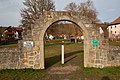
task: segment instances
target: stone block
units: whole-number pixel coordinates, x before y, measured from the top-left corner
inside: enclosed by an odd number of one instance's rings
[[[97,64],[102,62],[99,60],[95,60],[96,65]]]
[[[34,60],[34,57],[29,57],[28,59],[30,60]]]
[[[35,53],[31,52],[32,53],[28,53],[28,56],[32,57],[35,56]]]
[[[96,55],[96,59],[100,59],[100,56],[98,52]]]
[[[27,48],[26,46],[26,51],[29,52],[33,51],[33,47],[29,46]]]
[[[91,60],[91,63],[94,63],[94,60]]]
[[[34,61],[29,61],[29,65],[34,65]]]
[[[35,63],[34,68],[38,68],[36,69],[40,68],[40,64],[36,64]]]
[[[28,62],[28,58],[27,60],[26,58],[22,60],[22,63],[27,64]]]
[[[33,49],[33,51],[39,51],[40,49],[40,47],[39,46],[35,46]]]

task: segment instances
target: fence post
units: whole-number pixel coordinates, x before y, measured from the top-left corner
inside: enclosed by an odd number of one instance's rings
[[[64,64],[64,41],[62,41],[61,50],[61,59],[62,59],[61,63]]]

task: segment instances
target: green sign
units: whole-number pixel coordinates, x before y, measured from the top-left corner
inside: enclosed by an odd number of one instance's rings
[[[98,47],[99,42],[97,42],[99,41],[95,39],[93,40],[92,41],[92,47]]]

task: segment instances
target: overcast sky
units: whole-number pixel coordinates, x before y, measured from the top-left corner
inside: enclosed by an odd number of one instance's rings
[[[0,25],[3,26],[16,26],[20,25],[21,16],[20,15],[20,10],[25,6],[21,3],[25,0],[0,0]],[[95,7],[99,13],[98,16],[99,19],[103,22],[110,22],[114,20],[120,16],[120,0],[93,0]],[[78,5],[81,1],[82,2],[86,0],[52,0],[55,1],[56,9],[57,10],[58,10],[62,11],[67,4],[71,2],[76,2]]]

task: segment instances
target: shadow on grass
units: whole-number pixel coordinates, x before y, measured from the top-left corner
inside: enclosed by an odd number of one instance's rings
[[[101,80],[109,80],[111,79],[107,76],[103,76]]]
[[[55,64],[61,60],[61,55],[56,55],[58,56],[48,57],[50,58],[45,58],[45,65],[46,69],[50,67]],[[80,51],[76,51],[68,53],[65,54],[65,59],[71,57],[72,55],[73,57],[69,59],[65,62],[65,63],[71,60],[77,56],[74,56],[75,55],[79,53],[83,52],[83,50],[78,50]]]
[[[65,63],[66,63],[73,59],[77,57],[76,55],[74,56],[73,56],[64,62]]]

